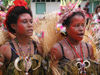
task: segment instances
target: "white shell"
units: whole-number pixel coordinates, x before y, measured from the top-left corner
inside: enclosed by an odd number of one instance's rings
[[[14,63],[15,68],[19,71],[23,71],[22,70],[18,68],[18,62],[23,59],[21,58],[20,60],[20,57],[16,58],[16,59]]]
[[[86,68],[90,67],[90,62],[87,60],[86,59],[83,63],[85,64],[86,61],[88,64],[89,65],[84,67]]]

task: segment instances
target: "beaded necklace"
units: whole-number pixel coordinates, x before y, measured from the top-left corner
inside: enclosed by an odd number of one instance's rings
[[[15,61],[16,62],[17,61],[19,57],[24,60],[23,64],[25,68],[25,74],[28,75],[28,72],[31,67],[32,63],[30,56],[31,56],[31,43],[30,42],[28,43],[29,47],[27,51],[28,54],[26,56],[25,51],[24,53],[22,49],[19,45],[19,42],[16,38],[15,41],[18,47],[18,50],[16,51],[18,51],[20,55]],[[28,53],[28,51],[29,51],[29,52]]]
[[[17,50],[20,55],[20,56],[24,56],[24,57],[28,56],[28,58],[31,54],[31,43],[29,42],[28,44],[29,46],[26,53],[27,53],[26,55],[25,52],[24,52],[19,44],[19,42],[16,38],[15,41],[18,47],[18,50]]]

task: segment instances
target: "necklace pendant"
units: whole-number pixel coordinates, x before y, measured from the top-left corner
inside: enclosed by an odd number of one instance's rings
[[[90,61],[86,60],[85,60],[82,62],[77,60],[77,63],[75,64],[79,71],[79,74],[82,75],[86,75],[86,69],[90,67]]]
[[[81,67],[84,68],[85,68],[85,64],[83,63],[81,63]]]
[[[28,75],[28,72],[26,72],[25,75]]]
[[[27,74],[30,68],[31,68],[32,62],[30,57],[25,57],[24,64],[25,70]]]
[[[90,61],[86,60],[84,60],[83,63],[85,64],[85,68],[89,68],[91,64],[90,65]]]

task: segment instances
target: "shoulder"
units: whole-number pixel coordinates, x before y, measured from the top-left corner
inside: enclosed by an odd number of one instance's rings
[[[3,59],[8,58],[9,60],[9,56],[11,55],[9,55],[11,50],[10,47],[9,43],[7,42],[1,46],[0,47],[0,54],[4,55],[3,56]]]
[[[58,43],[54,44],[54,45],[51,49],[51,55],[53,59],[58,60],[62,58],[62,50],[63,44],[63,40],[59,41]]]
[[[94,51],[92,45],[88,43],[83,42],[86,46],[89,52],[91,60],[92,59],[94,59]]]
[[[84,42],[83,43],[85,44],[89,51],[92,51],[93,49],[92,45],[88,43]]]
[[[7,42],[1,46],[0,47],[0,52],[4,54],[4,53],[8,52],[8,51],[10,47],[9,42]]]

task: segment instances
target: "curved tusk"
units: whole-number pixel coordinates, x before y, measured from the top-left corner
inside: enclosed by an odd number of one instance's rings
[[[34,70],[38,69],[41,65],[41,60],[42,62],[41,56],[37,55],[33,55],[32,59],[38,60],[38,64],[37,67],[34,68],[33,70]]]
[[[87,60],[86,59],[83,63],[85,64],[85,68],[91,67],[90,66],[90,62]],[[88,63],[88,66],[86,66],[86,63]]]
[[[18,62],[23,59],[19,57],[17,57],[14,63],[15,68],[19,71],[23,71],[22,70],[18,68]]]
[[[75,65],[78,69],[79,71],[81,69],[81,65],[82,63],[81,62],[77,62]],[[80,68],[77,66],[80,65]]]

